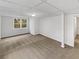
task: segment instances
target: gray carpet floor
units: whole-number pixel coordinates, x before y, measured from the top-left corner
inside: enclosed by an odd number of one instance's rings
[[[66,48],[62,48],[60,47],[60,43],[54,40],[41,35],[36,35],[34,36],[30,34],[26,34],[28,35],[16,36],[18,37],[7,38],[0,41],[0,59],[79,59],[79,46],[77,43],[76,46],[73,48],[67,46]]]

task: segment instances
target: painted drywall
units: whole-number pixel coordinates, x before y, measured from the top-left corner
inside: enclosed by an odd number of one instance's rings
[[[76,36],[78,34],[78,30],[77,32],[78,28],[77,26],[78,22],[77,24],[78,20],[77,22],[77,17],[79,17],[79,14],[69,14],[65,15],[65,43],[70,46],[74,47],[75,43],[74,41]]]
[[[62,15],[50,17],[45,18],[40,20],[40,31],[39,29],[40,34],[44,35],[48,37],[56,40],[63,43],[64,45],[64,43],[70,46],[74,47],[74,42],[76,27],[76,21],[74,15],[68,15],[70,14],[66,15]]]
[[[1,37],[1,16],[0,18],[0,39]]]
[[[74,38],[76,38],[77,34],[77,18],[75,16],[73,20],[75,20],[74,25]]]
[[[39,19],[32,17],[29,18],[30,22],[29,20],[30,24],[29,22],[30,26],[30,33],[33,35],[39,34]]]
[[[74,37],[75,38],[78,33],[79,35],[79,14],[72,14],[73,18],[74,17],[73,21],[74,19],[73,25],[74,23],[74,30],[75,28],[74,33],[75,34]]]
[[[16,35],[26,33],[30,32],[29,31],[29,27],[21,29],[15,29],[13,25],[14,18],[21,18],[19,19],[24,18],[28,18],[26,17],[18,17],[20,16],[16,17],[5,16],[1,16],[1,21],[2,19],[1,24],[2,22],[1,29],[1,36],[4,37]]]
[[[77,33],[79,36],[79,17],[77,17]]]
[[[40,34],[41,34],[53,39],[58,40],[56,41],[62,42],[63,36],[64,38],[63,33],[63,20],[61,15],[58,16],[48,17],[40,20],[40,32],[39,30]]]
[[[74,43],[75,33],[75,17],[72,15],[65,15],[65,43],[70,46],[74,47]]]
[[[65,46],[65,14],[63,13],[61,13],[61,26],[62,24],[61,29],[62,30],[61,33],[62,38],[61,36],[62,40],[61,38],[62,41],[61,42],[61,47],[64,48]]]

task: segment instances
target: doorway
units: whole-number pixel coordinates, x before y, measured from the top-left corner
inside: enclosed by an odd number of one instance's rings
[[[75,36],[76,34],[75,39],[75,46],[79,46],[79,17],[76,17],[76,26],[75,26],[76,28],[75,33],[76,33]]]

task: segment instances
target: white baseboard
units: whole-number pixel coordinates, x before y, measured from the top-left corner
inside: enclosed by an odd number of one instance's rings
[[[65,48],[65,44],[60,41],[61,40],[56,40],[56,39],[50,36],[43,33],[40,33],[40,34],[52,39],[53,39],[61,43],[61,47],[64,48]]]

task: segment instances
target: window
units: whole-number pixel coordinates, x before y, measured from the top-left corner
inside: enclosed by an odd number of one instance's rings
[[[27,26],[27,20],[26,19],[22,19],[22,28],[28,27]]]
[[[27,19],[14,19],[14,28],[26,28],[27,26]]]
[[[20,28],[21,23],[20,25],[20,19],[14,19],[14,28]]]

